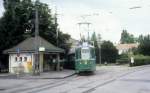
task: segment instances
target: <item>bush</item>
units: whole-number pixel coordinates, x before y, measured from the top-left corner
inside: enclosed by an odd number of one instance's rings
[[[116,60],[116,64],[120,64],[118,65],[123,64],[127,64],[131,61],[130,60],[128,56],[129,55],[125,53],[120,55],[119,54],[119,59]]]
[[[127,58],[120,58],[122,59],[118,59],[116,60],[116,64],[126,64],[130,62],[131,61]]]
[[[128,59],[129,58],[127,53],[124,53],[118,56],[120,57],[118,58],[123,59]]]
[[[130,66],[137,66],[150,64],[150,56],[137,55],[135,56],[134,57],[134,63],[132,65],[130,62]]]

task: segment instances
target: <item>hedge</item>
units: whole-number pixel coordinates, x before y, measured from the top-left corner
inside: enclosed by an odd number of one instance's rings
[[[118,65],[123,64],[129,64],[131,66],[135,66],[146,65],[150,64],[150,56],[138,55],[133,55],[134,61],[133,65],[131,62],[130,56],[129,58],[127,57],[122,56],[124,57],[121,56],[119,59],[116,60],[116,64],[120,64]]]
[[[130,66],[137,66],[150,64],[150,56],[141,56],[137,55],[139,56],[134,56],[134,63],[132,65],[130,62]]]
[[[116,64],[127,64],[131,61],[127,58],[120,58],[122,59],[117,59],[116,62]]]

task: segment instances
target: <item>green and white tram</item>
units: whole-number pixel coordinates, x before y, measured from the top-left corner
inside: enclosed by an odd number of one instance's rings
[[[77,47],[76,46],[75,55],[75,65],[76,73],[87,71],[92,71],[92,72],[96,70],[95,56],[95,52],[94,45],[93,47],[90,43],[89,45],[88,42],[83,42],[82,44]]]

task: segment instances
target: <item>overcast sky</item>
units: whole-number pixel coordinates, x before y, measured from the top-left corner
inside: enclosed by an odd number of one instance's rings
[[[102,37],[103,40],[110,40],[117,43],[120,39],[120,36],[122,29],[126,29],[128,32],[134,34],[136,37],[140,34],[149,34],[150,32],[150,6],[150,0],[40,0],[40,1],[48,4],[50,8],[55,9],[55,5],[57,8],[58,17],[60,29],[64,32],[70,34],[73,38],[78,39],[80,39],[80,33],[85,34],[87,30],[87,26],[81,26],[79,30],[78,22],[90,22],[91,24],[89,28],[90,32],[91,33],[95,31],[96,33],[100,33]],[[2,4],[2,0],[0,0],[0,15],[2,15],[3,8]]]

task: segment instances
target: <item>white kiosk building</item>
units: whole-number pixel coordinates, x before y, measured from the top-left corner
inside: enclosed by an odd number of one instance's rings
[[[4,53],[10,54],[9,55],[9,72],[12,73],[16,73],[17,70],[21,68],[23,69],[21,69],[23,73],[29,73],[33,72],[35,66],[37,62],[36,61],[36,54],[35,56],[37,49],[36,51],[35,42],[35,38],[33,37],[29,38],[28,38],[22,42],[15,46],[11,48],[4,51]],[[40,37],[38,37],[38,51],[39,49],[38,54],[39,54],[38,59],[38,64],[39,70],[40,72],[47,71],[55,68],[52,66],[53,60],[53,59],[57,59],[55,60],[60,61],[60,54],[65,52],[64,51],[64,50],[53,45],[44,39]]]

